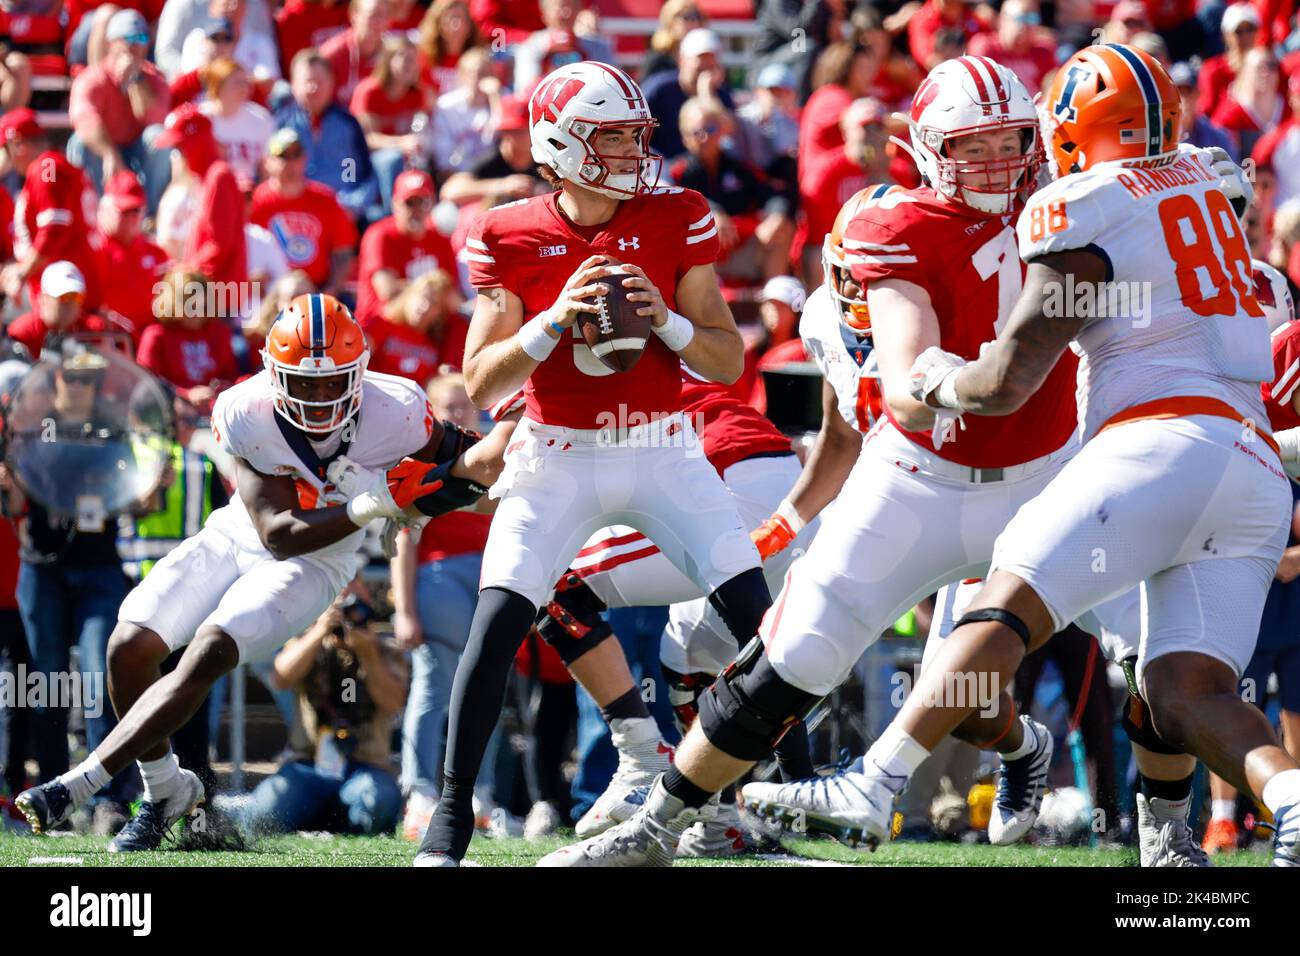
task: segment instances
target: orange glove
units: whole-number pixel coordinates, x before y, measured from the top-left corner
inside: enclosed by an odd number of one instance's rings
[[[758,528],[751,532],[751,538],[758,550],[761,557],[764,561],[783,550],[794,540],[796,533],[785,518],[777,514],[768,519]]]
[[[385,477],[389,493],[392,497],[394,504],[400,509],[404,509],[411,505],[418,499],[439,490],[443,483],[440,479],[426,480],[428,473],[438,468],[438,464],[422,462],[408,457],[403,459],[396,465],[388,470]]]

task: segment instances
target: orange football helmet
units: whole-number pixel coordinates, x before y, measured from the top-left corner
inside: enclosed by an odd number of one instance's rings
[[[1050,164],[1055,178],[1085,170],[1098,163],[1119,160],[1167,160],[1176,152],[1180,130],[1180,97],[1176,87],[1156,58],[1138,48],[1117,43],[1084,47],[1059,68],[1041,106],[1041,121]]]
[[[823,243],[823,269],[825,282],[832,299],[839,309],[842,321],[856,332],[864,333],[870,330],[871,322],[866,301],[858,297],[846,295],[843,291],[845,280],[849,278],[849,261],[844,246],[844,236],[850,222],[860,210],[885,196],[902,190],[901,186],[880,184],[869,186],[857,192],[843,205]]]
[[[314,293],[296,296],[279,315],[268,333],[263,355],[264,366],[271,376],[275,397],[275,410],[295,427],[310,434],[331,434],[359,411],[362,394],[362,378],[368,364],[369,352],[363,331],[346,306],[331,295]],[[337,400],[311,401],[293,397],[289,390],[290,377],[329,377],[348,375],[345,391]],[[308,414],[320,409],[328,410],[327,416],[319,417]]]

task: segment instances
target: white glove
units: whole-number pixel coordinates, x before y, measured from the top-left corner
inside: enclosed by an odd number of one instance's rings
[[[910,371],[910,394],[920,402],[930,404],[929,400],[932,396],[941,406],[955,410],[959,413],[963,411],[955,393],[955,376],[967,363],[964,358],[933,346],[923,351],[915,360]]]
[[[326,472],[327,477],[348,500],[347,511],[350,519],[360,527],[364,527],[375,518],[396,518],[402,514],[402,509],[398,507],[389,490],[386,474],[369,470],[352,461],[344,455],[328,465]]]
[[[381,535],[381,544],[384,556],[390,559],[396,556],[396,544],[398,535],[408,531],[418,538],[424,527],[431,519],[414,508],[408,508],[401,512],[400,516],[396,518],[388,518],[385,522]]]
[[[1219,187],[1237,211],[1240,218],[1254,199],[1254,189],[1245,172],[1229,155],[1222,147],[1208,147],[1213,173],[1220,177]]]
[[[380,474],[364,467],[344,456],[340,456],[329,464],[326,470],[327,479],[336,487],[342,496],[349,499],[363,493],[372,487],[376,479]]]

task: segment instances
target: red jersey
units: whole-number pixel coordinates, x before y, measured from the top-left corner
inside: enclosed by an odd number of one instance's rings
[[[330,188],[314,181],[307,181],[303,194],[291,198],[276,190],[269,180],[257,187],[253,194],[250,221],[265,228],[273,234],[284,253],[290,268],[304,270],[316,286],[322,286],[328,281],[331,269],[331,255],[335,249],[355,247],[358,238],[355,225]]]
[[[684,371],[681,396],[684,410],[699,435],[704,453],[721,477],[731,465],[757,454],[792,452],[791,440],[778,430],[773,423],[752,406],[736,398],[727,386],[699,379]]]
[[[358,272],[357,317],[362,323],[379,318],[383,304],[376,295],[371,282],[374,273],[386,269],[395,272],[400,279],[410,280],[439,268],[453,278],[459,275],[454,253],[448,239],[431,226],[418,239],[399,230],[393,217],[389,216],[371,225],[366,231],[361,242]]]
[[[423,564],[463,554],[481,553],[485,547],[492,516],[469,511],[455,511],[431,519],[424,527],[417,548],[417,562]]]
[[[321,47],[331,36],[349,29],[349,4],[345,2],[325,3],[318,0],[289,0],[275,14],[275,28],[283,75],[288,78],[293,57],[301,50],[308,47]]]
[[[203,177],[198,203],[184,249],[184,264],[214,283],[243,282],[247,280],[247,265],[245,235],[245,201],[231,167],[224,160],[216,160],[207,170]]]
[[[660,292],[668,308],[674,310],[677,281],[693,266],[715,262],[719,249],[716,226],[708,203],[694,190],[671,187],[620,202],[612,219],[596,226],[577,226],[558,208],[558,192],[501,205],[482,214],[470,232],[466,247],[471,284],[480,289],[502,287],[522,298],[525,322],[552,305],[573,272],[590,256],[599,254],[641,267]],[[535,369],[525,387],[527,417],[540,423],[583,429],[608,427],[614,409],[629,424],[642,416],[652,418],[681,410],[680,359],[655,335],[650,336],[644,353],[632,370],[616,375],[592,355],[574,326],[570,347],[562,343]]]
[[[1289,322],[1272,337],[1272,348],[1274,372],[1271,382],[1264,382],[1260,388],[1272,431],[1278,431],[1300,426],[1300,416],[1296,413],[1293,404],[1296,389],[1300,384],[1300,322]]]
[[[801,233],[796,244],[798,252],[810,245],[819,250],[841,208],[854,194],[870,185],[866,170],[847,156],[842,148],[820,154],[806,164],[806,170],[801,173],[799,181],[800,205],[804,214]]]
[[[198,329],[190,329],[177,325],[154,324],[144,331],[137,357],[138,363],[182,390],[211,385],[214,381],[231,383],[239,376],[239,368],[233,352],[232,335],[228,326],[221,320],[211,319]]]
[[[14,216],[15,208],[13,200],[6,188],[0,185],[0,261],[13,260]]]
[[[111,310],[124,319],[131,329],[132,336],[138,347],[144,329],[156,321],[154,311],[155,286],[166,274],[170,258],[163,249],[142,236],[138,236],[129,246],[98,232],[95,244],[100,275],[111,278],[102,289],[101,306],[106,311]]]
[[[33,248],[49,262],[63,260],[72,261],[84,275],[86,285],[85,306],[88,310],[98,307],[100,286],[96,257],[89,243],[90,224],[96,220],[98,195],[83,171],[72,164],[59,152],[48,150],[32,161],[15,205],[14,215],[15,255],[21,259]],[[38,301],[42,268],[37,268],[28,278],[29,302]]]
[[[447,316],[438,331],[430,335],[409,326],[384,319],[372,320],[363,325],[371,355],[368,368],[373,371],[410,378],[422,387],[446,365],[453,369],[460,369],[463,364],[468,320],[458,313]]]
[[[391,99],[380,84],[375,76],[370,75],[358,83],[351,97],[349,111],[355,116],[370,115],[374,131],[388,135],[402,135],[410,133],[415,115],[428,109],[428,101],[423,85],[417,84],[396,100]]]
[[[915,283],[927,292],[939,322],[941,348],[971,361],[978,358],[981,344],[992,341],[1020,291],[1025,267],[1019,258],[1013,215],[989,215],[943,199],[927,186],[891,195],[860,211],[846,229],[845,246],[853,255],[850,272],[859,283],[892,279]],[[1018,412],[1004,416],[965,415],[965,430],[957,429],[953,439],[942,443],[938,456],[969,467],[990,468],[1012,466],[1044,456],[1063,446],[1078,423],[1074,389],[1077,358],[1067,350],[1042,385]],[[908,439],[931,451],[930,431],[910,432],[898,425],[886,404],[885,413]]]
[[[25,346],[33,360],[39,359],[46,338],[50,332],[49,328],[36,312],[29,312],[15,318],[5,329],[7,337]],[[101,316],[90,314],[83,314],[66,332],[70,334],[80,332],[100,332],[113,330]]]

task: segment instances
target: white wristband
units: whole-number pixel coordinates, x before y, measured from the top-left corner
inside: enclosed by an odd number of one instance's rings
[[[1285,462],[1295,462],[1300,461],[1300,427],[1275,432],[1273,436],[1279,447],[1281,459]]]
[[[786,498],[780,504],[776,510],[775,515],[784,519],[787,523],[794,534],[799,534],[806,524],[790,501]]]
[[[383,516],[381,503],[370,492],[365,492],[349,500],[346,507],[349,519],[359,527],[364,527],[377,518]]]
[[[531,358],[539,362],[543,361],[553,352],[559,341],[548,332],[548,327],[553,320],[550,311],[542,311],[522,325],[515,337],[522,350]]]
[[[689,319],[669,309],[667,313],[667,321],[661,326],[652,329],[673,352],[681,352],[693,339],[695,332],[695,327]]]
[[[956,381],[961,368],[953,368],[949,374],[945,376],[934,390],[933,395],[940,406],[962,412],[964,409],[957,395],[956,388]]]

